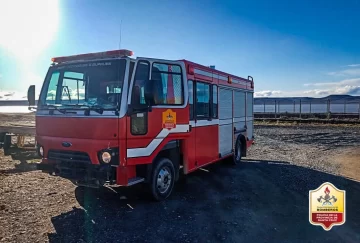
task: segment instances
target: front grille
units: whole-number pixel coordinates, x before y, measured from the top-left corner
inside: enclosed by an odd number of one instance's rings
[[[72,151],[53,150],[49,150],[48,155],[48,159],[57,161],[66,162],[73,162],[92,163],[88,154],[84,152]]]

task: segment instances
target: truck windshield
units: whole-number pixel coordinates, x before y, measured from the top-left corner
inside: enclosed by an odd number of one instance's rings
[[[72,107],[81,108],[81,106],[92,107],[92,106],[101,107],[104,109],[116,109],[120,104],[122,90],[125,72],[126,60],[124,59],[120,59],[116,60],[96,61],[59,65],[51,67],[44,84],[40,97],[40,101],[38,105],[43,107],[57,105],[65,108]]]

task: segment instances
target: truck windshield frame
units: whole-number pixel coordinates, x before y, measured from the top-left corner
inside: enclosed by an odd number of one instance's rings
[[[44,108],[53,106],[57,106],[64,109],[88,109],[94,107],[101,108],[105,110],[119,110],[121,99],[126,68],[127,59],[115,59],[111,60],[107,60],[86,61],[80,62],[54,65],[50,67],[42,88],[39,101],[38,108]]]

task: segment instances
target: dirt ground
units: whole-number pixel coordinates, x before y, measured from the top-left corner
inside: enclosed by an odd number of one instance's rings
[[[254,127],[256,143],[250,150],[248,156],[241,165],[235,167],[224,161],[207,167],[182,178],[177,184],[172,196],[165,202],[153,202],[148,199],[141,185],[113,190],[105,188],[100,190],[76,188],[71,182],[36,171],[33,162],[38,161],[33,146],[20,149],[13,148],[6,157],[0,149],[0,242],[320,242],[360,242],[360,128],[352,127],[320,126],[284,126],[262,125]],[[340,189],[346,190],[346,223],[327,232],[320,227],[311,225],[308,219],[308,193],[326,181],[331,182]]]
[[[24,113],[26,114],[19,113],[15,114],[9,113],[0,113],[0,133],[3,132],[18,132],[22,134],[35,135],[35,118],[34,113]]]

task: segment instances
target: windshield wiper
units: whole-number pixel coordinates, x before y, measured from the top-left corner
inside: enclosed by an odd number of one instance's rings
[[[92,106],[86,105],[82,105],[88,108],[85,112],[85,115],[90,115],[90,110],[92,110],[98,113],[99,114],[103,114],[104,108],[102,106],[98,105],[90,105]]]
[[[98,113],[98,114],[102,114],[104,109],[102,106],[98,105],[93,105],[77,104],[67,104],[67,106],[74,107],[82,108],[86,108],[85,113],[85,115],[90,115],[90,110],[92,110]]]
[[[50,107],[55,109],[51,110],[52,111],[52,115],[51,113],[52,116],[54,110],[56,110],[63,114],[67,113],[66,112],[66,110],[64,109],[59,109],[59,107],[54,105],[48,104],[46,104],[45,107]]]

